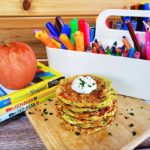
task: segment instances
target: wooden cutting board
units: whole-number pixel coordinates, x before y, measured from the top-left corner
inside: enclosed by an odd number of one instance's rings
[[[150,105],[140,100],[124,96],[118,96],[117,105],[118,107],[118,111],[113,124],[106,129],[90,135],[82,135],[78,136],[73,133],[63,129],[60,124],[60,120],[56,116],[56,111],[54,103],[55,99],[52,101],[48,101],[42,104],[27,111],[26,114],[32,124],[42,140],[48,150],[54,149],[59,150],[102,150],[121,150],[119,149],[127,150],[132,149],[138,145],[143,141],[150,136]],[[43,111],[46,112],[47,113],[43,113]]]

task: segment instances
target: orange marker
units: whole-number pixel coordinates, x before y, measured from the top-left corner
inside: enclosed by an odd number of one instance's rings
[[[59,38],[64,45],[65,45],[68,50],[75,50],[75,48],[73,44],[72,44],[70,40],[66,34],[61,34],[59,37]]]
[[[131,47],[129,43],[128,42],[128,41],[124,35],[123,38],[123,42],[127,50],[129,50]]]
[[[76,31],[74,35],[74,39],[76,46],[76,50],[79,51],[84,51],[85,50],[84,45],[84,36],[82,32],[78,31]]]
[[[46,31],[39,31],[35,33],[35,37],[40,40],[44,43],[46,44],[46,46],[53,48],[58,48],[58,47],[52,40],[48,35]]]

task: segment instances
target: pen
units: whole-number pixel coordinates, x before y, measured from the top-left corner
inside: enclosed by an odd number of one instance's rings
[[[65,33],[70,39],[70,31],[71,33],[70,28],[67,24],[64,24],[61,29],[61,33]]]

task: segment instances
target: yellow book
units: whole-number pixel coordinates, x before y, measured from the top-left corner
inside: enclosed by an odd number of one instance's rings
[[[35,76],[33,80],[27,87],[16,91],[7,89],[1,85],[0,86],[0,110],[4,107],[8,106],[8,105],[16,103],[23,99],[31,96],[35,94],[45,90],[54,86],[58,84],[61,79],[65,77],[60,73],[44,65],[39,62],[37,62],[37,71]]]
[[[32,105],[34,103],[36,105],[40,104],[41,102],[45,101],[44,98],[45,97],[50,96],[51,98],[55,96],[55,92],[57,87],[57,85],[53,87],[43,91],[35,94],[27,98],[25,98],[16,103],[12,104],[0,109],[0,117],[4,115],[4,114],[11,113],[11,112],[21,108],[23,107],[24,109],[24,107]],[[39,100],[42,99],[44,100]]]

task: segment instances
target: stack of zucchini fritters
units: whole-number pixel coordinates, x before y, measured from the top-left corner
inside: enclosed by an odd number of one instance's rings
[[[113,122],[116,110],[116,94],[112,87],[111,82],[111,81],[105,78],[99,76],[91,75],[81,75],[84,76],[89,76],[94,80],[95,80],[97,85],[97,89],[92,91],[90,94],[82,94],[78,93],[71,88],[71,87],[72,82],[80,75],[68,78],[61,80],[60,84],[56,91],[56,95],[57,99],[56,104],[57,112],[57,116],[61,117],[62,124],[65,129],[70,130],[76,133],[77,134],[88,134],[93,133],[107,127],[108,126]]]

